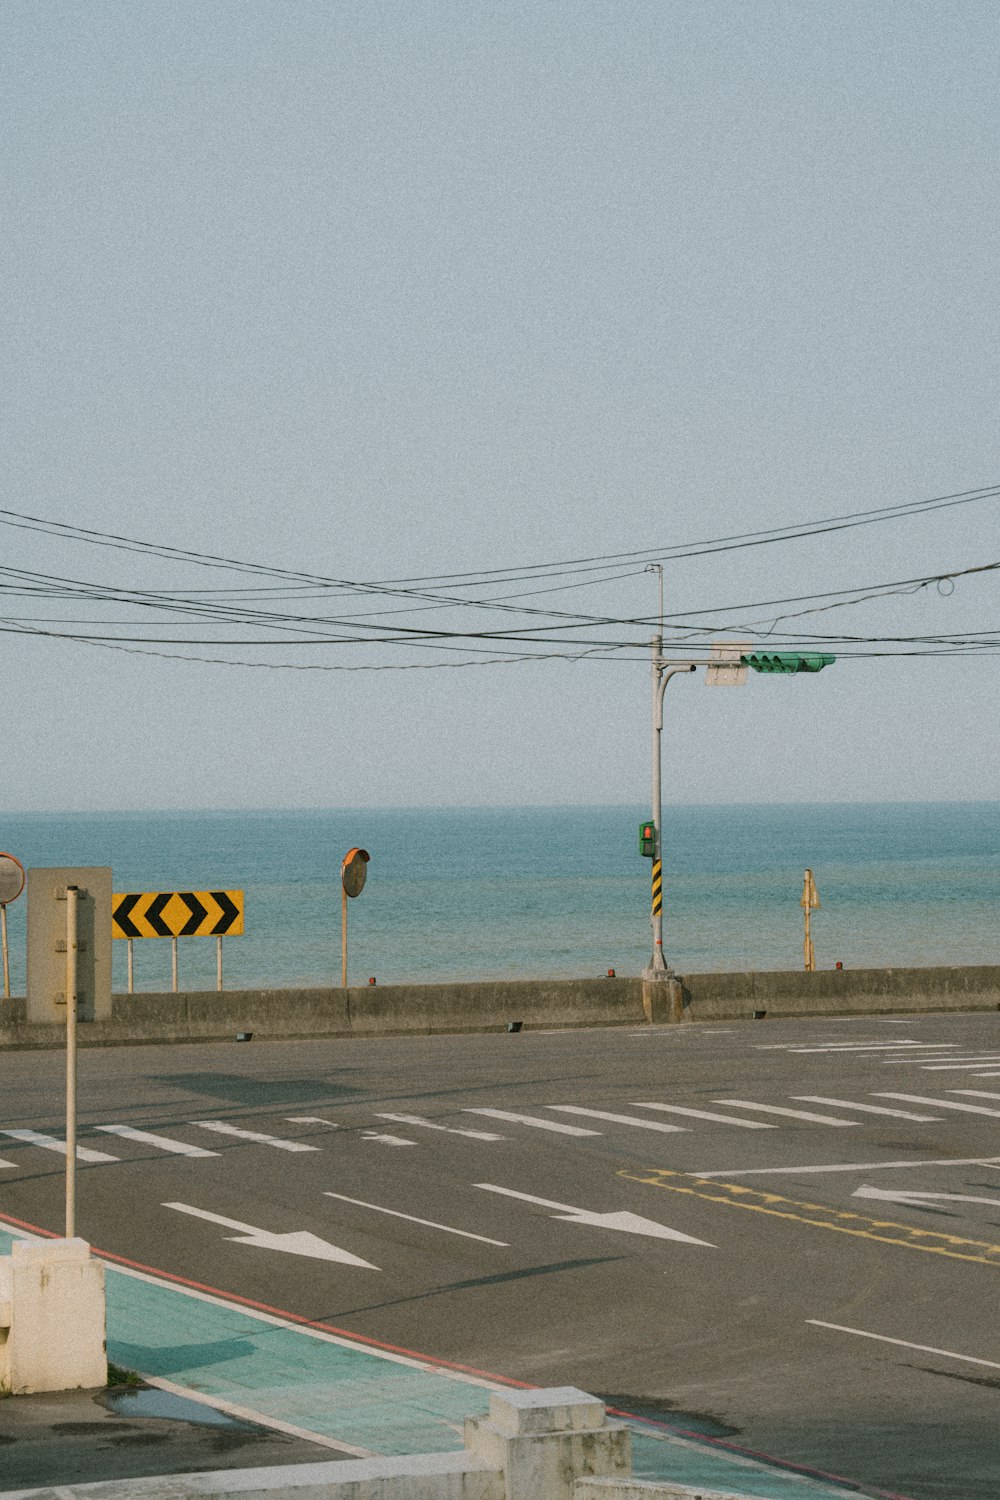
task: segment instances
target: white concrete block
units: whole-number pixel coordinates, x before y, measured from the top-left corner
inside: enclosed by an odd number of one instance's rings
[[[623,1476],[631,1474],[631,1431],[622,1424],[608,1425],[602,1402],[584,1392],[568,1387],[537,1391],[491,1393],[489,1418],[465,1420],[465,1449],[488,1467],[503,1470],[508,1500],[573,1500],[573,1482],[584,1476]]]
[[[0,1318],[0,1387],[15,1395],[78,1388],[96,1388],[106,1384],[104,1265],[91,1257],[89,1245],[81,1239],[61,1239],[42,1243],[15,1241],[10,1256],[0,1257],[0,1308],[6,1307],[5,1319]]]

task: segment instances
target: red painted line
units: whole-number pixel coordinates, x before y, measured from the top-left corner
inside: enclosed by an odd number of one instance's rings
[[[449,1369],[520,1389],[538,1389],[537,1385],[484,1371],[474,1367],[432,1356],[320,1321],[231,1292],[92,1246],[93,1253],[101,1259],[152,1275],[159,1279],[218,1297],[222,1300],[270,1314],[298,1325],[337,1335],[350,1341],[411,1358],[423,1363]],[[0,1220],[47,1238],[61,1238],[58,1234],[0,1212]]]
[[[162,1280],[215,1296],[219,1299],[273,1315],[294,1324],[343,1337],[347,1340],[411,1358],[423,1363],[476,1376],[495,1383],[526,1390],[540,1389],[536,1384],[484,1371],[474,1367],[428,1355],[316,1320],[158,1268],[91,1246],[93,1253],[102,1259],[140,1271]],[[606,1407],[607,1413],[655,1429],[659,1429],[690,1440],[762,1462],[779,1469],[832,1483],[858,1492],[858,1483],[813,1467],[798,1464],[656,1419],[643,1417],[621,1409]],[[56,1233],[0,1212],[0,1220],[41,1236],[54,1239],[62,1237]],[[895,1492],[868,1490],[868,1494],[883,1500],[912,1500]]]

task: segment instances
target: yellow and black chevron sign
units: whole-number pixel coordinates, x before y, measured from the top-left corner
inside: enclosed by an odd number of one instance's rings
[[[196,935],[236,935],[244,933],[244,892],[227,891],[119,893],[112,896],[112,938],[120,939],[191,936]]]
[[[653,861],[652,872],[652,913],[655,917],[662,911],[662,868],[661,861],[657,859]]]

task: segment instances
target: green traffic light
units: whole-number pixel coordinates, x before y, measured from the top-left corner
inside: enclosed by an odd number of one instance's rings
[[[835,662],[835,656],[829,654],[811,653],[776,652],[747,654],[741,655],[741,663],[760,673],[789,674],[804,672],[814,673]]]

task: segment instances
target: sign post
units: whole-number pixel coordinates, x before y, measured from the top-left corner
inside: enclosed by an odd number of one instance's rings
[[[178,956],[177,939],[182,936],[215,936],[217,940],[216,969],[218,991],[223,988],[222,941],[224,935],[241,935],[244,931],[244,892],[240,890],[225,891],[204,891],[115,893],[112,898],[112,938],[128,940],[128,993],[134,993],[133,943],[135,939],[171,937],[172,992],[178,992]]]
[[[69,884],[66,889],[66,968],[65,991],[67,1036],[66,1067],[66,1152],[65,1235],[68,1240],[75,1237],[77,1090],[78,926],[78,886]]]
[[[341,903],[342,969],[342,988],[348,988],[348,938],[347,907],[348,897],[357,897],[361,892],[366,881],[367,865],[370,859],[369,853],[361,848],[355,847],[348,851],[342,862],[341,875],[342,898]]]
[[[804,969],[808,972],[815,972],[815,960],[814,947],[811,938],[811,912],[820,908],[820,901],[812,870],[807,868],[804,873],[804,886],[800,902],[804,915]]]
[[[0,853],[0,945],[2,945],[2,957],[4,992],[4,998],[10,999],[9,959],[6,905],[20,896],[25,884],[25,871],[19,860],[9,853]]]

